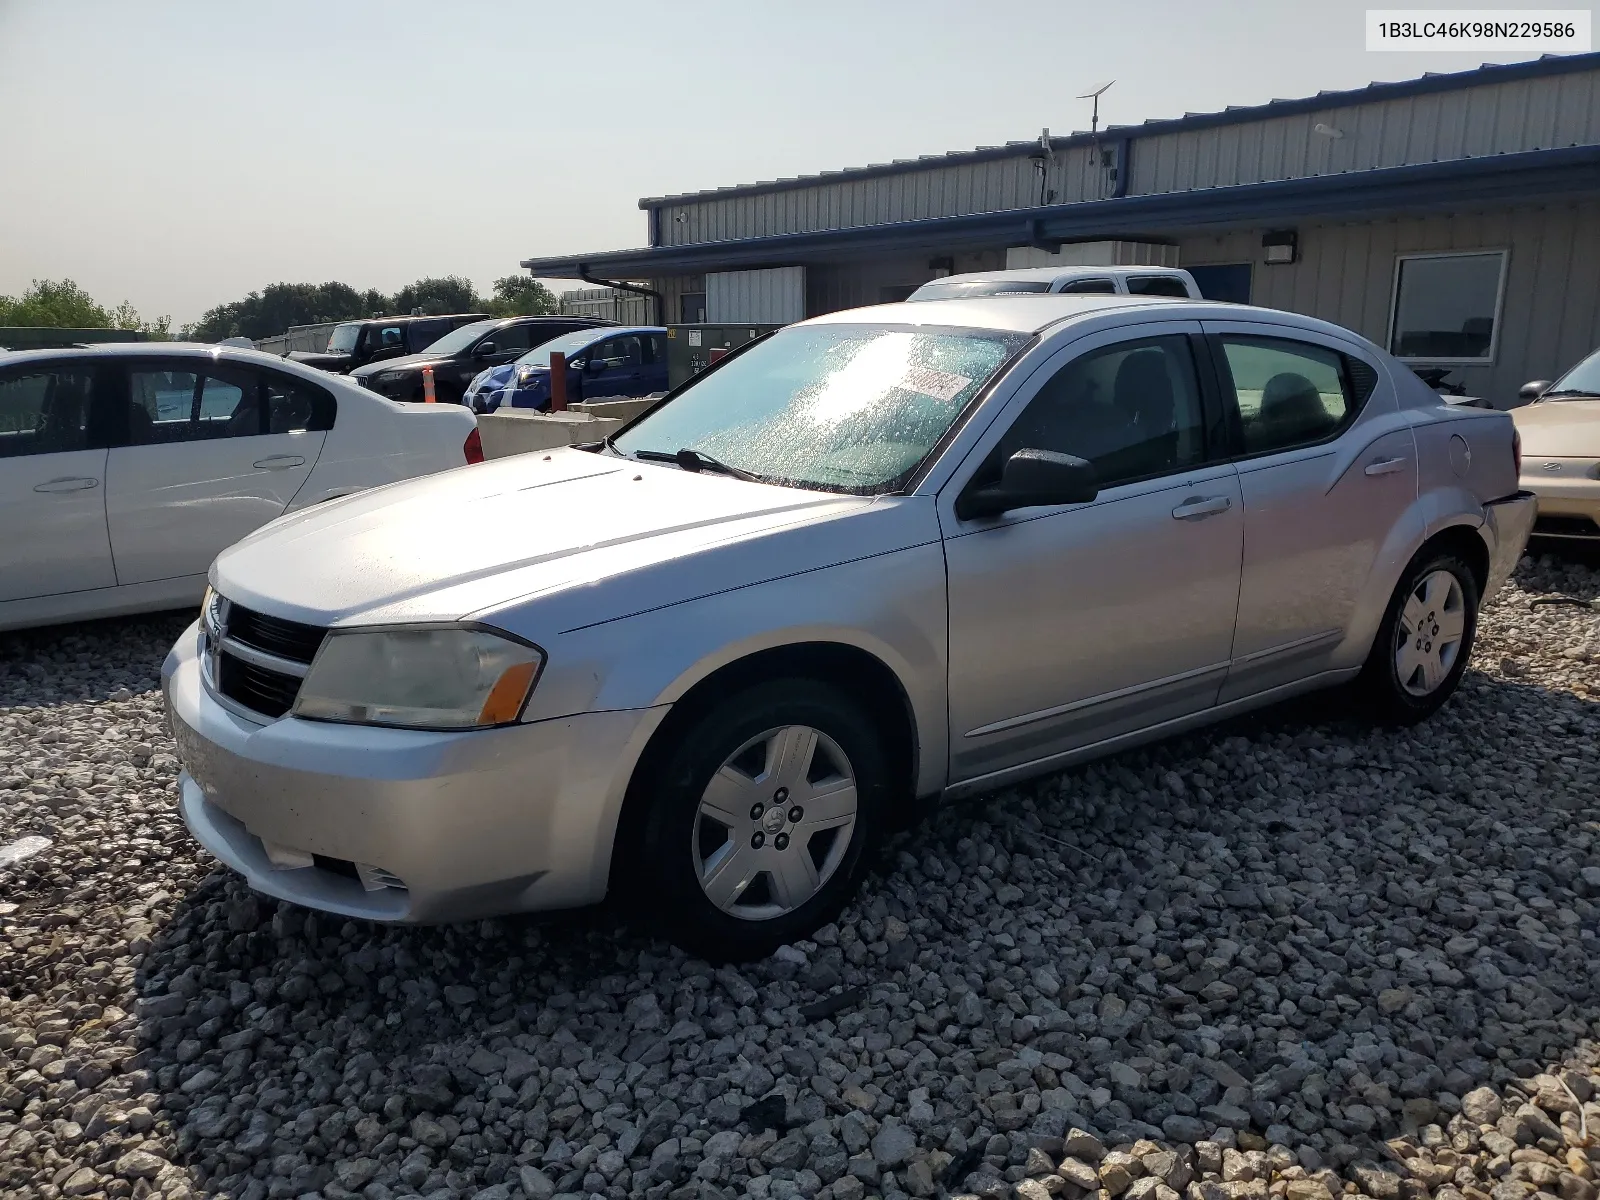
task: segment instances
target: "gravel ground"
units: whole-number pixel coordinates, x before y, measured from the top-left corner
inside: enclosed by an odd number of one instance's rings
[[[1343,1191],[1385,1200],[1594,1200],[1600,1126],[1600,823],[1600,612],[1528,603],[1539,594],[1600,595],[1600,570],[1541,558],[1485,613],[1474,670],[1446,710],[1415,731],[1374,733],[1315,703],[1150,748],[997,795],[901,836],[842,921],[753,968],[716,969],[624,930],[606,913],[422,931],[366,926],[258,900],[192,845],[173,809],[174,758],[161,721],[156,669],[183,619],[126,620],[0,639],[0,845],[43,836],[51,845],[0,871],[0,1193],[7,1197],[306,1197],[828,1197],[958,1194],[1144,1200],[1326,1199]]]

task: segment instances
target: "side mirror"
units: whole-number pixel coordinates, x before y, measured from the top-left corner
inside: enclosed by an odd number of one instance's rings
[[[600,373],[606,370],[608,365],[606,360],[597,358],[585,361],[583,368],[587,373],[596,374]]]
[[[1000,482],[993,486],[968,491],[958,498],[955,508],[957,517],[964,520],[997,516],[1017,508],[1090,502],[1099,494],[1093,465],[1077,456],[1025,447],[1012,454],[1004,464]]]
[[[491,341],[487,341],[479,344],[474,351],[474,356],[480,358],[491,357],[497,353],[497,347],[495,343]]]
[[[1530,403],[1538,399],[1552,385],[1550,380],[1536,380],[1524,384],[1518,391],[1518,398],[1521,403]]]

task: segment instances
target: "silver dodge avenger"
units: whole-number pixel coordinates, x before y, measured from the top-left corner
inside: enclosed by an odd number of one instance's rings
[[[1310,318],[1248,307],[1134,297],[1051,295],[899,304],[841,312],[794,325],[727,358],[604,444],[521,456],[397,484],[279,519],[217,558],[202,616],[166,659],[163,684],[182,763],[181,811],[197,839],[262,893],[357,918],[426,923],[584,904],[621,892],[682,946],[715,959],[758,956],[831,920],[850,897],[887,826],[908,813],[1319,688],[1345,684],[1353,706],[1378,721],[1413,723],[1445,703],[1467,667],[1479,609],[1513,570],[1533,518],[1507,413],[1446,405],[1405,367],[1359,336]]]

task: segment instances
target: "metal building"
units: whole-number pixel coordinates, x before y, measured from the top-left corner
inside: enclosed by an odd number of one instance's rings
[[[655,318],[664,321],[777,321],[902,298],[923,282],[947,273],[1054,262],[1157,263],[1190,269],[1208,296],[1306,312],[1352,328],[1418,365],[1445,365],[1476,393],[1504,402],[1529,378],[1551,378],[1600,343],[1600,53],[1501,65],[1168,120],[683,195],[643,198],[650,244],[639,249],[523,261],[539,277],[632,282],[654,292]]]

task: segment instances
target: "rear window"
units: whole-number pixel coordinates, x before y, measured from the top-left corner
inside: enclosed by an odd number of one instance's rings
[[[973,298],[1014,294],[1032,294],[1049,293],[1051,285],[1049,281],[1037,280],[983,280],[962,282],[934,282],[920,286],[910,299],[918,301],[941,299]]]
[[[1180,278],[1172,276],[1141,276],[1129,278],[1127,285],[1130,294],[1186,298],[1190,295],[1184,283]]]

